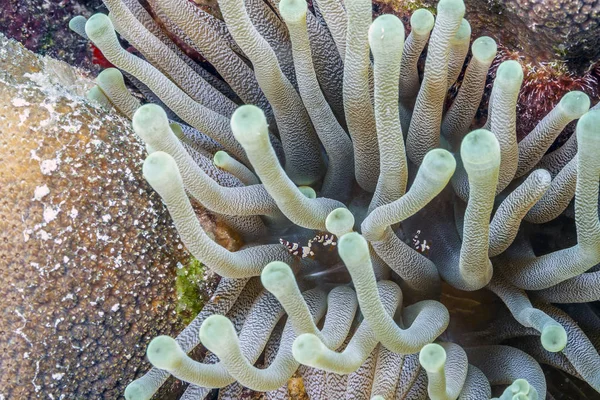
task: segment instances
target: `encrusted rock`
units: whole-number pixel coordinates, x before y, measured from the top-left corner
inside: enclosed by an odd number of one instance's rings
[[[114,113],[107,113],[81,96],[92,83],[65,63],[34,55],[17,43],[0,35],[0,303],[0,399],[80,399],[117,398],[138,371],[148,369],[144,357],[147,341],[159,334],[176,335],[181,329],[176,313],[175,270],[178,261],[185,263],[188,256],[179,241],[165,207],[140,174],[145,151],[129,127],[129,122]]]

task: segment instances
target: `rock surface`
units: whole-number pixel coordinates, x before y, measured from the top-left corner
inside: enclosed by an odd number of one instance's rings
[[[151,190],[141,175],[141,163],[145,155],[144,147],[134,136],[127,121],[115,114],[105,112],[81,96],[92,83],[65,63],[34,55],[19,44],[0,35],[0,263],[0,399],[114,399],[119,397],[130,380],[149,368],[144,356],[147,341],[159,334],[175,334],[182,328],[175,313],[175,269],[178,261],[186,262],[188,256],[182,246],[158,195]]]

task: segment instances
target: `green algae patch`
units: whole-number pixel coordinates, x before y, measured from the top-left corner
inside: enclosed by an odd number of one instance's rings
[[[202,309],[204,304],[203,290],[205,266],[192,256],[186,265],[179,264],[177,269],[176,278],[176,283],[177,305],[176,310],[178,315],[185,324],[189,324]]]

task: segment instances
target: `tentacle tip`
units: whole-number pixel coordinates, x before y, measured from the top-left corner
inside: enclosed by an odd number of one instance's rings
[[[523,80],[523,69],[520,63],[514,60],[509,60],[502,62],[498,68],[496,78],[493,85],[499,85],[509,90],[518,90],[520,87]]]
[[[403,23],[399,18],[391,14],[385,14],[376,18],[370,26],[368,36],[369,44],[374,56],[378,56],[393,53],[402,52],[405,34],[404,30],[405,30]]]
[[[134,380],[127,386],[124,392],[124,396],[126,400],[149,400],[152,396],[152,394],[148,393],[143,384],[138,380]]]
[[[292,353],[295,359],[300,363],[306,365],[313,365],[320,357],[325,347],[321,341],[315,334],[305,333],[296,338],[292,346]]]
[[[229,154],[224,151],[219,150],[215,153],[213,158],[214,164],[218,167],[223,167],[226,165],[230,158]]]
[[[583,115],[589,110],[591,104],[590,99],[588,95],[580,91],[570,91],[562,97],[559,103],[561,109],[569,118],[574,119],[580,118]]]
[[[171,370],[179,363],[184,354],[176,340],[168,336],[163,335],[154,338],[147,347],[147,356],[151,364],[158,368],[165,370]],[[132,389],[136,389],[134,385]]]
[[[349,210],[343,207],[340,207],[330,212],[325,221],[326,229],[330,232],[339,237],[340,237],[347,233],[351,232],[354,226],[355,221],[354,216]]]
[[[437,6],[438,15],[443,13],[451,15],[456,18],[460,17],[461,19],[464,15],[465,11],[465,5],[463,0],[440,0]]]
[[[562,325],[558,324],[549,324],[543,328],[541,335],[541,341],[542,345],[547,351],[554,352],[558,352],[563,350],[567,344],[568,337],[566,332]]]
[[[467,20],[463,18],[459,27],[459,28],[452,39],[451,38],[451,42],[455,43],[458,42],[462,42],[470,37],[471,33],[471,28],[470,24]]]
[[[290,292],[296,285],[295,277],[292,270],[288,264],[280,261],[274,261],[266,265],[261,274],[261,282],[266,289],[277,297]]]
[[[141,137],[146,143],[153,143],[163,137],[167,133],[172,132],[169,125],[168,117],[163,108],[155,104],[150,103],[143,105],[136,110],[132,118],[132,126],[137,135]]]
[[[307,198],[311,199],[315,199],[317,196],[316,192],[312,187],[308,186],[298,186],[298,190]]]
[[[352,265],[363,264],[368,261],[370,263],[370,258],[368,244],[365,238],[357,232],[352,232],[344,235],[338,240],[338,251],[340,256],[347,266]]]
[[[473,43],[471,48],[473,57],[482,62],[491,62],[497,54],[497,44],[495,40],[488,36],[483,36],[476,39]]]
[[[296,22],[306,18],[307,8],[307,2],[304,0],[281,0],[279,3],[279,10],[281,15],[286,22]]]
[[[215,314],[208,317],[202,324],[199,332],[200,340],[205,347],[217,355],[222,354],[222,351],[230,346],[237,341],[237,336],[232,323],[226,316]]]
[[[257,139],[264,138],[269,144],[268,133],[268,127],[266,117],[261,109],[253,105],[242,105],[236,109],[231,118],[231,129],[237,141],[244,146],[255,144]]]
[[[107,68],[100,72],[96,78],[96,83],[108,83],[106,84],[115,83],[119,83],[124,82],[123,76],[120,70],[116,68],[110,67],[112,68]]]
[[[586,148],[586,146],[594,145],[596,146],[600,145],[600,110],[590,110],[581,117],[578,122],[576,127],[576,131],[578,142],[578,148]]]
[[[108,32],[109,33],[114,30],[112,23],[107,15],[101,13],[97,13],[90,17],[87,21],[85,25],[85,31],[89,38],[93,41],[101,37]]]
[[[484,169],[491,166],[499,166],[500,162],[500,148],[499,143],[493,133],[485,129],[477,129],[466,135],[461,144],[460,154],[464,165],[468,173],[470,168],[479,169]]]
[[[419,354],[419,361],[422,367],[428,372],[433,373],[440,372],[444,368],[446,361],[446,352],[444,348],[440,345],[435,343],[431,343],[424,346],[421,350]]]
[[[453,174],[456,168],[456,161],[453,155],[446,150],[437,148],[429,151],[424,158],[420,168],[422,168],[424,172],[427,172],[430,177],[443,182],[447,183]]]
[[[415,11],[412,15],[410,21],[411,27],[413,32],[420,35],[425,35],[429,33],[432,29],[434,25],[435,20],[433,15],[428,9],[420,8]]]
[[[172,188],[174,184],[182,185],[182,180],[175,160],[167,153],[160,151],[154,151],[145,158],[142,169],[143,175],[153,188],[159,192]]]

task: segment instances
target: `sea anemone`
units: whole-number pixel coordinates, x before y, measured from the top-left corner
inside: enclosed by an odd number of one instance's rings
[[[499,65],[491,94],[489,116],[483,128],[470,131],[498,46],[489,36],[473,40],[462,0],[440,0],[436,17],[424,8],[413,12],[407,41],[403,23],[391,14],[373,20],[370,0],[318,0],[310,6],[303,0],[224,0],[218,1],[225,23],[184,0],[153,0],[148,3],[174,38],[200,53],[215,70],[204,69],[182,52],[135,0],[104,0],[111,15],[95,14],[83,26],[81,18],[72,24],[74,30],[88,37],[151,101],[143,106],[129,93],[118,69],[108,69],[97,78],[98,88],[90,96],[130,117],[136,134],[146,143],[149,154],[142,168],[145,178],[163,199],[187,249],[202,263],[222,277],[212,300],[176,339],[161,335],[150,342],[147,355],[154,368],[126,388],[126,399],[149,399],[171,374],[190,384],[183,398],[203,398],[215,387],[223,399],[238,399],[243,386],[276,399],[289,399],[287,384],[294,373],[302,377],[308,396],[314,399],[337,398],[488,399],[497,385],[501,399],[546,399],[546,379],[538,361],[572,374],[600,392],[600,361],[597,331],[600,320],[587,303],[600,299],[600,222],[598,218],[598,183],[600,175],[600,110],[590,110],[590,98],[580,91],[569,92],[518,144],[516,106],[523,77],[522,65],[511,59]],[[452,290],[459,298],[492,291],[511,313],[498,313],[485,329],[461,335],[449,328],[452,306],[439,301]],[[247,242],[241,250],[232,253],[214,242],[200,226],[188,194],[230,226]],[[577,243],[539,246],[546,224],[560,217],[571,227],[573,217]],[[560,149],[545,154],[566,125],[578,119],[576,134]],[[471,56],[454,102],[445,110],[447,91],[459,77],[470,49]],[[121,48],[114,28],[143,55],[143,59]],[[187,356],[200,342],[208,351],[201,363]],[[427,44],[427,57],[421,80],[417,63]],[[549,303],[567,304],[562,309]]]

